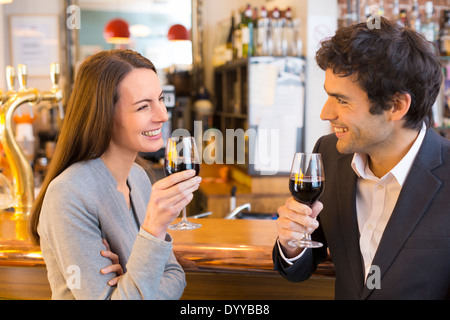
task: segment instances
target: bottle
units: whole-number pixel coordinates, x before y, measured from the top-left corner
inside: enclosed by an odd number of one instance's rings
[[[252,16],[253,26],[256,30],[257,27],[258,15],[258,11],[257,7],[254,7],[253,10]]]
[[[39,149],[36,156],[36,160],[34,166],[34,179],[35,187],[40,187],[44,179],[47,172],[49,163],[48,159],[45,154],[45,152],[43,149]]]
[[[433,2],[431,1],[427,1],[425,6],[426,18],[425,22],[422,27],[421,31],[425,38],[433,44],[432,47],[435,52],[435,45],[438,39],[437,34],[438,36],[438,31],[437,33],[438,28],[437,24],[434,20],[433,15]]]
[[[234,30],[234,41],[233,58],[236,59],[241,59],[242,57],[242,23],[241,21],[236,27]],[[237,17],[239,16],[239,13],[236,13]],[[241,15],[241,20],[242,22],[242,13]]]
[[[399,0],[394,0],[393,9],[393,18],[396,19],[397,23],[400,19],[399,2]]]
[[[30,114],[26,113],[21,115],[14,115],[13,119],[16,123],[16,131],[15,138],[19,146],[21,147],[22,151],[28,159],[31,165],[33,163],[35,156],[35,137],[33,131],[33,122],[35,119]]]
[[[444,26],[441,31],[440,38],[440,54],[443,56],[450,56],[450,10],[445,10],[444,13]]]
[[[414,0],[413,4],[413,8],[412,17],[409,23],[409,26],[414,30],[420,33],[422,25],[421,24],[421,20],[419,12],[419,9],[418,0]]]
[[[259,17],[257,23],[256,43],[255,48],[255,54],[259,56],[265,56],[269,55],[269,43],[270,29],[268,14],[266,8],[262,6]]]
[[[403,27],[404,27],[408,26],[407,13],[405,9],[401,9],[398,16],[397,23],[399,25]]]
[[[276,56],[281,56],[282,54],[282,26],[281,24],[282,22],[280,18],[280,13],[277,7],[276,6],[272,12],[271,25],[272,33],[273,55]]]
[[[384,4],[384,0],[379,0],[378,3],[379,8],[378,13],[379,16],[384,16],[385,14]]]
[[[293,47],[295,42],[294,37],[294,33],[292,15],[291,9],[289,6],[284,13],[284,18],[282,18],[283,22],[282,23],[282,56],[293,56]]]
[[[249,44],[248,49],[247,56],[253,56],[254,54],[254,21],[252,15],[252,11],[250,7],[250,5],[247,6],[250,8],[250,9],[247,14],[248,14],[247,20],[248,18],[249,37]]]
[[[252,13],[251,6],[248,4],[244,12],[244,16],[242,22],[242,30],[241,28],[242,36],[242,58],[246,58],[253,55],[253,28]]]
[[[253,33],[252,34],[252,54],[253,56],[256,55],[256,51],[258,28],[258,10],[255,6],[253,9],[252,18]]]
[[[369,19],[370,18],[372,14],[370,4],[369,6],[369,1],[366,1],[364,9],[364,15],[366,19]]]
[[[291,55],[294,56],[301,57],[303,48],[303,44],[301,36],[301,22],[300,18],[296,18],[293,22],[293,29],[294,43],[292,47],[292,50]]]
[[[233,58],[234,30],[235,26],[234,13],[233,11],[231,17],[231,22],[229,31],[227,39],[226,46],[225,61],[228,62],[232,60]]]

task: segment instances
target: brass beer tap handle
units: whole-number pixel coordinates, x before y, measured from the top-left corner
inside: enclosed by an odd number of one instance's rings
[[[10,66],[7,66],[6,69],[6,79],[7,87],[9,92],[14,92],[15,90],[14,86],[15,84],[15,71],[14,67]]]
[[[4,104],[15,91],[14,85],[15,83],[15,71],[14,67],[10,66],[6,66],[5,75],[6,75],[7,91],[4,91],[0,90],[0,105]]]
[[[59,82],[61,71],[60,64],[58,63],[52,63],[50,69],[50,76],[52,84],[52,91],[58,104],[58,108],[60,117],[62,120],[64,117],[64,110],[62,102],[62,92],[60,89]]]
[[[28,76],[28,71],[27,66],[23,64],[18,64],[18,69],[19,91],[20,92],[24,92],[28,90],[27,86]],[[34,89],[30,89],[30,91],[34,91],[36,95],[36,99],[32,99],[35,101],[30,101],[28,102],[29,110],[31,117],[34,118],[33,111],[33,106],[34,104],[38,104],[40,101],[40,96],[38,90]],[[19,108],[17,111],[20,116],[21,112]]]
[[[28,75],[27,66],[23,64],[19,64],[18,67],[18,71],[19,89],[20,91],[24,91],[27,89],[27,85]]]
[[[60,70],[60,64],[58,63],[52,63],[50,67],[50,76],[52,84],[52,90],[58,90],[59,88]]]

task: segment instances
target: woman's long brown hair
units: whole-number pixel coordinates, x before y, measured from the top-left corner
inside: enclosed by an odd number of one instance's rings
[[[125,76],[135,68],[144,68],[151,69],[156,72],[154,65],[147,59],[134,51],[117,49],[117,50],[102,51],[86,59],[81,65],[77,74],[73,90],[68,103],[66,113],[53,157],[39,193],[32,207],[29,222],[29,231],[31,238],[35,243],[39,245],[39,235],[37,231],[42,204],[48,187],[51,181],[67,168],[76,162],[98,158],[105,152],[111,141],[113,120],[115,111],[115,105],[118,100],[118,87]]]

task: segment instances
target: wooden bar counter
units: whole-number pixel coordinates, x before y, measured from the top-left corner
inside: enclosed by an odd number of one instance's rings
[[[262,299],[284,299],[334,299],[334,273],[332,264],[328,262],[321,265],[311,279],[301,283],[290,283],[273,270],[271,254],[276,235],[275,220],[229,220],[206,218],[195,221],[202,224],[202,228],[189,231],[170,231],[174,242],[174,252],[186,272],[187,285],[182,299],[219,299]],[[39,247],[32,244],[28,239],[25,220],[16,217],[11,212],[0,212],[0,299],[49,299],[51,295],[44,261]]]

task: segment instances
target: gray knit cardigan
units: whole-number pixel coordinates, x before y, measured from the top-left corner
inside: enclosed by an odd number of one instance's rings
[[[165,241],[154,237],[140,227],[144,220],[151,191],[151,183],[145,171],[137,164],[133,165],[128,178],[132,210],[129,209],[122,193],[117,190],[117,183],[104,162],[100,158],[93,160],[76,163],[69,167],[51,182],[45,195],[38,227],[41,248],[46,265],[53,299],[180,299],[186,284],[184,271],[177,261],[172,250],[172,238],[167,234]],[[119,260],[125,273],[116,286],[110,287],[107,283],[116,274],[102,274],[99,270],[111,264],[111,260],[102,256],[99,251],[106,249],[102,243],[103,237],[107,240],[113,252],[119,255]]]

